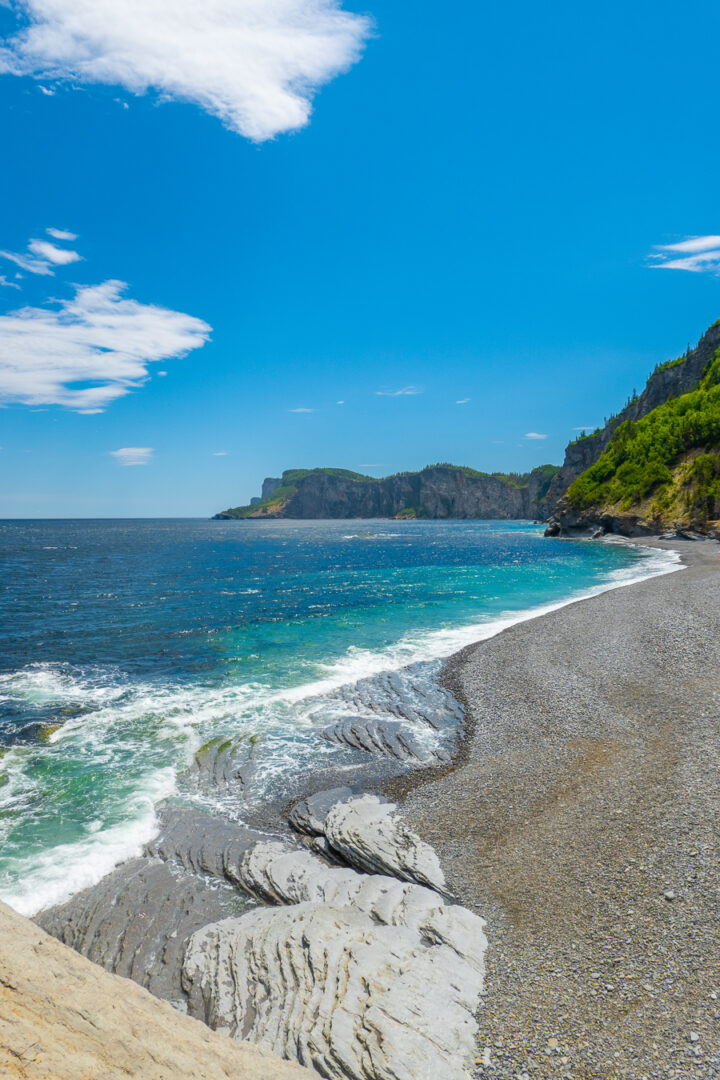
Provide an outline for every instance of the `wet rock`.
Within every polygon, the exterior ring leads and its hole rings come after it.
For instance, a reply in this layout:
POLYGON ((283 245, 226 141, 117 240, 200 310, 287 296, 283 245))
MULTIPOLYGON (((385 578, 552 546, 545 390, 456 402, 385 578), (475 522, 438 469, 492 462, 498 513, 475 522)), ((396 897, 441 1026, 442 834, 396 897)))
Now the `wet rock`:
POLYGON ((256 761, 257 740, 255 736, 226 737, 216 737, 205 744, 197 751, 191 772, 195 773, 200 788, 209 793, 237 791, 241 794, 245 792, 255 771, 256 761))
POLYGON ((323 832, 330 848, 348 864, 370 873, 390 874, 403 880, 416 882, 442 892, 445 888, 445 878, 435 851, 404 824, 394 804, 382 801, 375 795, 364 795, 333 805, 324 820, 323 832))
POLYGON ((46 931, 111 972, 131 978, 157 996, 175 1002, 182 1002, 181 969, 186 944, 192 934, 207 923, 248 908, 249 904, 227 885, 209 889, 203 879, 170 866, 159 859, 139 858, 125 863, 92 887, 77 894, 68 902, 38 914, 34 920, 46 931))
POLYGON ((324 1077, 341 1080, 468 1080, 467 1064, 472 1060, 476 1023, 474 1017, 482 987, 482 975, 444 944, 428 944, 412 927, 382 925, 356 909, 307 902, 280 909, 261 909, 205 927, 192 936, 185 959, 183 981, 193 1015, 201 1017, 212 1027, 315 1068, 324 1077))
POLYGON ((434 749, 422 745, 407 724, 397 721, 380 720, 358 716, 342 718, 321 732, 322 737, 329 742, 350 747, 368 753, 385 755, 407 763, 422 765, 450 760, 450 754, 443 748, 434 749))
POLYGON ((267 839, 267 835, 198 810, 174 808, 171 812, 162 815, 162 830, 159 836, 147 845, 147 853, 167 861, 175 861, 186 870, 196 873, 204 873, 236 883, 236 869, 244 853, 258 840, 267 839))

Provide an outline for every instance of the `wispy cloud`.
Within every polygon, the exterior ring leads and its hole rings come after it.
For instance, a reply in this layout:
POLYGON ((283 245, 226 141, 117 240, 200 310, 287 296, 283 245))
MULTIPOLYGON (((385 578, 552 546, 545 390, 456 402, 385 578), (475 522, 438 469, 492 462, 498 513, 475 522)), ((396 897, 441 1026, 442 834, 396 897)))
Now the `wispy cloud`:
POLYGON ((460 399, 456 401, 456 404, 461 405, 465 404, 470 402, 471 398, 463 398, 465 399, 460 399))
POLYGON ((572 430, 577 431, 594 431, 597 425, 579 425, 572 428, 572 430))
POLYGON ((288 410, 288 412, 295 413, 311 413, 317 410, 312 408, 302 407, 294 408, 288 410))
POLYGON ((48 241, 37 239, 31 239, 28 244, 28 248, 34 255, 51 263, 57 265, 66 265, 78 261, 82 258, 78 253, 72 250, 60 248, 48 241))
POLYGON ((422 389, 416 386, 411 385, 400 389, 392 391, 383 390, 375 392, 377 396, 388 396, 393 397, 417 395, 423 392, 422 389))
POLYGON ((15 282, 11 281, 4 275, 0 275, 0 286, 15 288, 15 289, 20 290, 21 286, 15 282))
POLYGON ((213 452, 213 456, 227 456, 229 452, 225 451, 220 451, 216 452, 213 452))
POLYGON ((335 403, 338 405, 344 405, 345 403, 345 401, 343 400, 339 400, 335 403))
POLYGON ((27 272, 40 275, 53 276, 54 272, 47 260, 5 250, 0 250, 0 258, 5 259, 12 262, 27 272))
POLYGON ((116 0, 17 0, 26 22, 0 51, 0 71, 37 78, 120 85, 137 95, 155 89, 162 99, 192 102, 218 118, 229 128, 257 141, 284 132, 301 128, 308 122, 314 91, 356 62, 373 27, 370 19, 342 9, 340 0, 193 0, 124 0, 120 12, 116 0))
POLYGON ((153 457, 154 449, 147 447, 127 447, 108 452, 117 462, 120 466, 137 466, 149 464, 153 457))
POLYGON ((547 438, 547 434, 540 433, 534 432, 529 432, 525 434, 524 438, 528 440, 543 440, 547 438))
POLYGON ((699 273, 720 273, 720 235, 706 235, 704 236, 692 236, 674 244, 656 245, 649 258, 653 260, 653 268, 673 269, 699 273))
MULTIPOLYGON (((54 275, 53 266, 63 266, 79 261, 82 257, 75 251, 60 247, 46 240, 40 239, 31 239, 28 244, 26 253, 11 252, 6 250, 0 250, 0 257, 13 262, 25 271, 33 274, 49 276, 54 275)), ((77 238, 74 234, 49 228, 45 231, 56 239, 67 240, 73 240, 77 238)))
POLYGON ((52 302, 47 308, 25 307, 0 317, 0 402, 34 405, 58 404, 86 414, 101 412, 114 400, 141 386, 149 376, 148 364, 181 356, 201 346, 208 339, 211 328, 199 318, 123 297, 127 286, 123 282, 111 280, 95 286, 77 288, 73 300, 52 302))
POLYGON ((77 234, 64 230, 51 227, 48 227, 45 232, 56 240, 72 242, 78 239, 77 234))

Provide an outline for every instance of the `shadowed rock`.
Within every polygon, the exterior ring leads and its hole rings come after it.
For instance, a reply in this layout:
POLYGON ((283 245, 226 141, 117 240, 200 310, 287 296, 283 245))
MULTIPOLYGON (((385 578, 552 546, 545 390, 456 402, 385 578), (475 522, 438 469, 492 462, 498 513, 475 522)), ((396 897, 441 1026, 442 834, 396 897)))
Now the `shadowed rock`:
POLYGON ((130 978, 158 996, 178 1003, 183 1000, 180 972, 186 944, 192 933, 209 922, 247 908, 249 904, 228 886, 209 888, 206 880, 171 867, 160 859, 140 858, 125 863, 92 887, 76 895, 69 901, 37 915, 35 921, 52 935, 110 971, 130 978))
POLYGON ((146 850, 149 855, 176 862, 186 870, 196 873, 203 873, 237 883, 236 869, 244 853, 258 840, 268 838, 266 833, 262 833, 193 808, 173 808, 172 812, 163 814, 163 827, 160 836, 149 843, 146 850))
POLYGON ((192 1012, 214 1028, 312 1066, 324 1077, 341 1080, 468 1080, 466 1066, 474 1054, 475 1013, 482 988, 482 975, 444 944, 429 944, 412 927, 380 924, 358 910, 321 903, 302 903, 281 909, 262 909, 208 926, 193 935, 186 954, 183 979, 192 1012))
POLYGON ((324 823, 330 809, 337 803, 354 797, 353 789, 349 787, 340 787, 320 791, 302 800, 293 807, 289 815, 289 824, 299 832, 309 835, 322 835, 324 831, 324 823))

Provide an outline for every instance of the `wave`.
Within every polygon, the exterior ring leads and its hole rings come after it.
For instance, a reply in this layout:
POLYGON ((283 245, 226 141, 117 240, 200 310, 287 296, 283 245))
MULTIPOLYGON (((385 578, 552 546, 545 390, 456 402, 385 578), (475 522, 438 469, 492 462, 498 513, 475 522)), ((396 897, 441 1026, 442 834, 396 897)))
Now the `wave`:
MULTIPOLYGON (((323 699, 341 687, 375 675, 421 663, 437 663, 471 643, 487 639, 514 625, 617 588, 681 569, 680 553, 646 548, 631 565, 611 571, 596 585, 575 590, 560 600, 504 612, 458 625, 408 633, 382 650, 351 646, 340 658, 312 665, 317 676, 294 686, 278 688, 257 681, 225 685, 137 682, 118 670, 100 666, 76 667, 52 663, 36 664, 0 677, 0 699, 43 709, 76 709, 60 728, 49 735, 47 745, 15 746, 1 760, 6 783, 0 790, 0 834, 5 852, 0 863, 0 898, 28 916, 97 882, 120 862, 138 855, 157 832, 156 806, 177 791, 177 782, 200 745, 215 734, 262 733, 261 773, 268 785, 304 764, 318 763, 333 751, 313 734, 323 699), (75 834, 65 842, 29 847, 11 834, 14 823, 52 822, 54 784, 77 782, 78 775, 87 786, 86 805, 93 809, 75 824, 75 834), (102 775, 105 792, 97 795, 93 786, 95 773, 102 775)), ((48 826, 43 835, 53 836, 48 826)))

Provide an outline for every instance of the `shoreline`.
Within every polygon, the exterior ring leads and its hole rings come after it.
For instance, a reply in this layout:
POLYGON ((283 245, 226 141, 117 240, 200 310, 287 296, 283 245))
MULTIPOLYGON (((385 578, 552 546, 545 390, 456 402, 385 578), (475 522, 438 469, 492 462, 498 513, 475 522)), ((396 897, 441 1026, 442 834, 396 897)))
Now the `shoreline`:
POLYGON ((457 899, 488 921, 488 981, 481 1009, 478 1077, 559 1076, 603 1078, 682 1077, 715 1079, 720 1062, 716 1037, 720 975, 714 868, 720 855, 720 802, 713 768, 720 767, 720 733, 717 729, 720 680, 720 548, 715 541, 637 539, 638 545, 680 551, 685 571, 637 582, 634 589, 616 588, 510 628, 451 656, 440 674, 441 681, 467 708, 468 731, 458 761, 441 775, 401 778, 391 786, 407 823, 435 847, 457 899))
MULTIPOLYGON (((567 787, 566 773, 578 773, 568 789, 583 796, 583 773, 592 776, 598 749, 590 744, 606 737, 576 731, 577 717, 573 717, 568 736, 564 718, 553 744, 542 730, 533 732, 533 720, 537 720, 538 706, 532 695, 530 713, 523 718, 523 736, 542 767, 533 771, 533 755, 517 758, 517 739, 513 726, 521 706, 528 707, 521 668, 534 649, 553 640, 552 628, 579 622, 584 628, 579 635, 591 640, 586 624, 593 624, 598 604, 614 608, 618 597, 635 597, 637 591, 624 588, 631 583, 657 599, 657 588, 650 583, 657 577, 661 594, 664 583, 686 578, 688 573, 676 574, 677 565, 636 580, 611 582, 590 592, 519 617, 490 637, 476 641, 448 657, 438 679, 440 689, 450 693, 465 706, 465 721, 458 732, 457 751, 452 760, 432 767, 399 770, 378 758, 353 767, 353 798, 365 798, 361 792, 382 792, 399 802, 398 818, 415 833, 420 845, 439 857, 450 891, 462 907, 448 909, 458 918, 480 916, 488 921, 488 982, 479 1012, 481 1053, 478 1077, 495 1076, 515 1080, 519 1071, 535 1069, 534 1076, 558 1076, 558 1068, 571 1061, 555 1057, 553 1045, 548 1050, 547 1041, 554 1040, 565 1050, 568 1039, 543 1028, 539 1047, 537 1017, 526 1017, 519 1027, 517 1019, 526 1002, 525 981, 534 979, 533 957, 523 953, 511 931, 522 908, 499 879, 509 870, 505 852, 508 830, 516 836, 523 831, 517 812, 504 822, 503 817, 526 797, 524 828, 531 834, 535 826, 538 795, 542 804, 540 818, 547 814, 548 794, 559 779, 567 787), (475 680, 477 664, 505 658, 501 681, 488 681, 484 669, 480 687, 475 680), (501 713, 509 698, 512 708, 511 724, 483 712, 489 704, 492 715, 498 699, 501 713), (521 1049, 514 1059, 497 1042, 505 1042, 508 1029, 521 1049), (515 1030, 502 1006, 512 1004, 515 1030), (502 785, 509 764, 513 786, 502 785), (551 750, 549 767, 543 764, 542 750, 551 750)), ((178 937, 176 923, 167 921, 171 907, 153 929, 158 941, 135 945, 124 955, 98 954, 96 928, 109 906, 114 909, 112 928, 101 931, 100 938, 114 937, 115 931, 164 907, 186 879, 176 877, 178 866, 193 875, 200 870, 219 880, 237 881, 236 866, 243 865, 252 847, 267 841, 267 824, 256 823, 263 833, 216 822, 208 835, 209 818, 198 815, 170 825, 169 832, 151 844, 142 864, 123 864, 100 884, 56 911, 54 925, 48 926, 58 937, 114 970, 128 974, 164 997, 175 998, 166 968, 147 977, 143 972, 155 945, 166 941, 172 928, 174 964, 182 962, 179 950, 183 936, 204 925, 208 931, 232 911, 218 906, 219 894, 208 907, 208 894, 193 894, 182 900, 190 916, 178 937)), ((301 783, 293 798, 278 809, 276 841, 294 843, 297 858, 303 850, 330 857, 330 867, 319 871, 314 862, 312 871, 328 878, 321 888, 326 889, 337 867, 337 853, 327 850, 321 829, 313 839, 288 832, 287 813, 296 803, 339 781, 320 772, 301 783)), ((712 542, 649 542, 643 537, 639 546, 689 551, 683 561, 685 566, 703 565, 716 580, 718 547, 712 542), (705 559, 701 553, 710 546, 714 549, 705 559)), ((667 1076, 668 1072, 626 1072, 624 1063, 610 1061, 611 1071, 603 1071, 591 1038, 587 1053, 568 1047, 570 1054, 579 1054, 584 1072, 566 1074, 581 1077, 618 1077, 667 1076)), ((553 907, 552 892, 547 890, 548 867, 542 865, 542 856, 525 846, 524 861, 535 861, 534 873, 548 897, 546 903, 553 907)), ((367 873, 374 857, 372 843, 365 851, 366 864, 353 862, 352 848, 339 861, 367 873)), ((572 688, 572 672, 582 650, 572 649, 566 682, 572 688)), ((596 973, 603 968, 599 958, 590 952, 586 959, 596 973)), ((601 770, 611 759, 606 748, 600 747, 601 770)), ((643 606, 630 599, 629 606, 641 620, 643 606)), ((291 890, 279 904, 296 903, 291 890)), ((255 909, 270 916, 277 907, 255 909)), ((676 1074, 694 1078, 705 1074, 692 1072, 676 1074)), ((553 1000, 546 987, 542 988, 547 1001, 553 1000)), ((279 903, 270 893, 270 904, 279 903)), ((194 1015, 200 1015, 196 999, 194 1015)), ((538 695, 543 685, 533 688, 538 695)), ((273 866, 266 868, 272 878, 273 866)))

